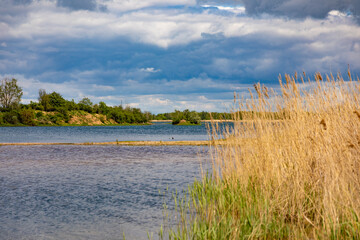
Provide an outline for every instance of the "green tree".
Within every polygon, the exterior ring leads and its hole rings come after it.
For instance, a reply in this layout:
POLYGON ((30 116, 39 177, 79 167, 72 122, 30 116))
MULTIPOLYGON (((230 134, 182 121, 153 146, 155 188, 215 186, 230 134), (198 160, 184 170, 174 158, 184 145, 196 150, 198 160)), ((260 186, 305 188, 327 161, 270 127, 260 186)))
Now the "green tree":
POLYGON ((43 110, 46 111, 47 111, 51 108, 50 103, 50 98, 49 96, 44 89, 39 89, 39 95, 38 99, 40 104, 43 106, 43 110))
POLYGON ((21 100, 21 98, 23 94, 22 88, 17 85, 17 80, 13 78, 11 80, 7 78, 6 78, 2 80, 0 87, 0 103, 3 108, 8 109, 12 109, 18 107, 19 104, 21 100))
POLYGON ((66 106, 66 101, 62 96, 61 94, 56 92, 51 92, 53 93, 49 94, 49 101, 52 108, 55 109, 61 107, 66 107, 65 104, 66 106))
POLYGON ((126 122, 126 117, 123 110, 117 107, 116 107, 112 109, 111 110, 109 113, 109 118, 110 118, 117 122, 118 123, 122 123, 126 122))
POLYGON ((70 101, 66 100, 66 104, 65 104, 67 109, 70 111, 77 110, 79 109, 78 104, 75 103, 74 99, 73 99, 70 101))
POLYGON ((78 105, 80 109, 81 110, 82 110, 86 111, 90 113, 92 112, 93 104, 89 98, 85 97, 83 99, 79 101, 78 105))
POLYGON ((210 120, 210 116, 209 112, 207 112, 203 111, 199 113, 199 115, 202 121, 203 120, 210 120))
POLYGON ((201 124, 201 119, 198 113, 194 111, 190 111, 192 112, 189 112, 187 117, 186 120, 193 124, 201 124))
POLYGON ((98 108, 98 113, 107 115, 108 114, 110 109, 106 104, 105 102, 101 101, 100 103, 99 101, 98 108))
POLYGON ((180 123, 181 120, 184 119, 183 112, 182 112, 178 110, 174 110, 176 111, 172 113, 172 124, 175 124, 173 125, 180 123))

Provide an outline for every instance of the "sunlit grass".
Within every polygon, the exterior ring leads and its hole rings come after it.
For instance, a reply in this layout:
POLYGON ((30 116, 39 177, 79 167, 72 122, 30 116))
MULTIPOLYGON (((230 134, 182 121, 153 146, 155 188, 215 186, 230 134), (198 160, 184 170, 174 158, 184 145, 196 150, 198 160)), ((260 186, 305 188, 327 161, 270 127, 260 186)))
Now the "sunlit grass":
POLYGON ((277 93, 259 84, 255 85, 249 101, 236 100, 236 107, 233 113, 234 122, 234 131, 222 133, 229 136, 225 142, 213 141, 210 146, 212 155, 212 172, 190 186, 185 196, 176 198, 176 226, 169 230, 169 239, 360 239, 360 81, 353 81, 349 71, 347 82, 341 77, 315 75, 315 81, 306 80, 305 73, 300 77, 286 75, 284 83, 280 78, 281 93, 277 93), (284 119, 280 121, 273 121, 275 116, 284 119), (253 120, 245 123, 238 119, 253 120))

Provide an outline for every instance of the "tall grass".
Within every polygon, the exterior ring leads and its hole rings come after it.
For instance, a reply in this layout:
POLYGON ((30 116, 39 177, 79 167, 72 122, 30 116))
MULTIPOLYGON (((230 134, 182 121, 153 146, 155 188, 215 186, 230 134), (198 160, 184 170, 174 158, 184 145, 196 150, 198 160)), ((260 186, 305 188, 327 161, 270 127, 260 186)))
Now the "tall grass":
POLYGON ((349 71, 348 80, 344 81, 341 75, 324 77, 317 73, 313 82, 304 74, 299 77, 286 75, 284 80, 279 77, 281 91, 273 91, 257 83, 251 92, 251 99, 246 101, 242 99, 236 100, 236 108, 233 113, 234 130, 223 133, 228 137, 225 141, 212 141, 211 148, 213 163, 212 174, 204 176, 202 180, 196 182, 190 187, 186 196, 177 202, 178 225, 169 232, 169 239, 360 239, 360 80, 354 81, 349 71), (249 121, 240 121, 239 113, 249 121), (282 116, 282 120, 275 120, 278 116, 282 116))

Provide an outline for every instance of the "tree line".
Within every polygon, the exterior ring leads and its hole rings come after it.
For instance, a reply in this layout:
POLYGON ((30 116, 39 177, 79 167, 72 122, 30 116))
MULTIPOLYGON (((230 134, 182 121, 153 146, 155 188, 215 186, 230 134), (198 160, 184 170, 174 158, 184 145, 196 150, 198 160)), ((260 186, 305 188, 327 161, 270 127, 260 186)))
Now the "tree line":
POLYGON ((40 125, 53 124, 58 125, 67 124, 74 113, 79 111, 94 114, 99 114, 104 115, 106 119, 113 120, 113 124, 141 124, 146 123, 153 119, 153 115, 149 112, 143 112, 138 108, 133 108, 129 106, 107 106, 105 102, 101 102, 94 104, 89 98, 85 97, 78 102, 64 99, 60 93, 54 91, 49 93, 44 89, 39 89, 38 102, 31 101, 29 104, 22 104, 20 103, 23 92, 21 88, 17 84, 17 80, 13 78, 14 79, 3 79, 0 86, 0 103, 1 107, 0 120, 0 124, 5 125, 40 125), (43 114, 50 112, 53 114, 43 114))
POLYGON ((200 124, 202 120, 220 119, 221 120, 229 120, 233 119, 231 113, 208 112, 202 111, 201 112, 191 111, 188 109, 183 110, 185 111, 175 110, 174 112, 166 113, 161 113, 154 116, 154 120, 172 120, 172 123, 176 125, 177 124, 181 124, 182 119, 183 120, 190 124, 200 124))
POLYGON ((17 80, 13 78, 11 79, 6 78, 1 81, 0 90, 0 125, 28 125, 32 126, 39 125, 64 125, 69 124, 70 119, 79 112, 82 113, 97 114, 101 115, 100 120, 105 124, 142 124, 147 123, 152 120, 172 120, 172 124, 178 124, 184 122, 187 124, 200 124, 201 120, 221 119, 222 120, 232 118, 230 113, 207 112, 203 111, 202 112, 190 111, 188 108, 183 111, 178 110, 168 113, 153 114, 147 111, 141 111, 141 109, 123 105, 113 106, 108 106, 105 102, 101 101, 95 104, 87 97, 82 98, 80 101, 76 102, 73 100, 67 100, 59 93, 54 91, 49 93, 44 89, 39 89, 37 102, 32 101, 28 104, 20 104, 23 93, 22 88, 17 84, 17 80))

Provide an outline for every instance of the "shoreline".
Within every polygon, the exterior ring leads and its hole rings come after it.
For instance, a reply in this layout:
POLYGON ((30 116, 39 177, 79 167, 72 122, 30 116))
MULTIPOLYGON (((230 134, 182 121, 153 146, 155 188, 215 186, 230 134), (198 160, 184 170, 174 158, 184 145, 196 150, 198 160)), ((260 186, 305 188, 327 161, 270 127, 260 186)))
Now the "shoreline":
POLYGON ((112 145, 133 146, 198 146, 209 145, 210 141, 208 140, 204 140, 206 141, 123 141, 101 142, 94 142, 72 143, 38 143, 40 142, 34 143, 0 143, 0 146, 22 146, 55 145, 112 145))

